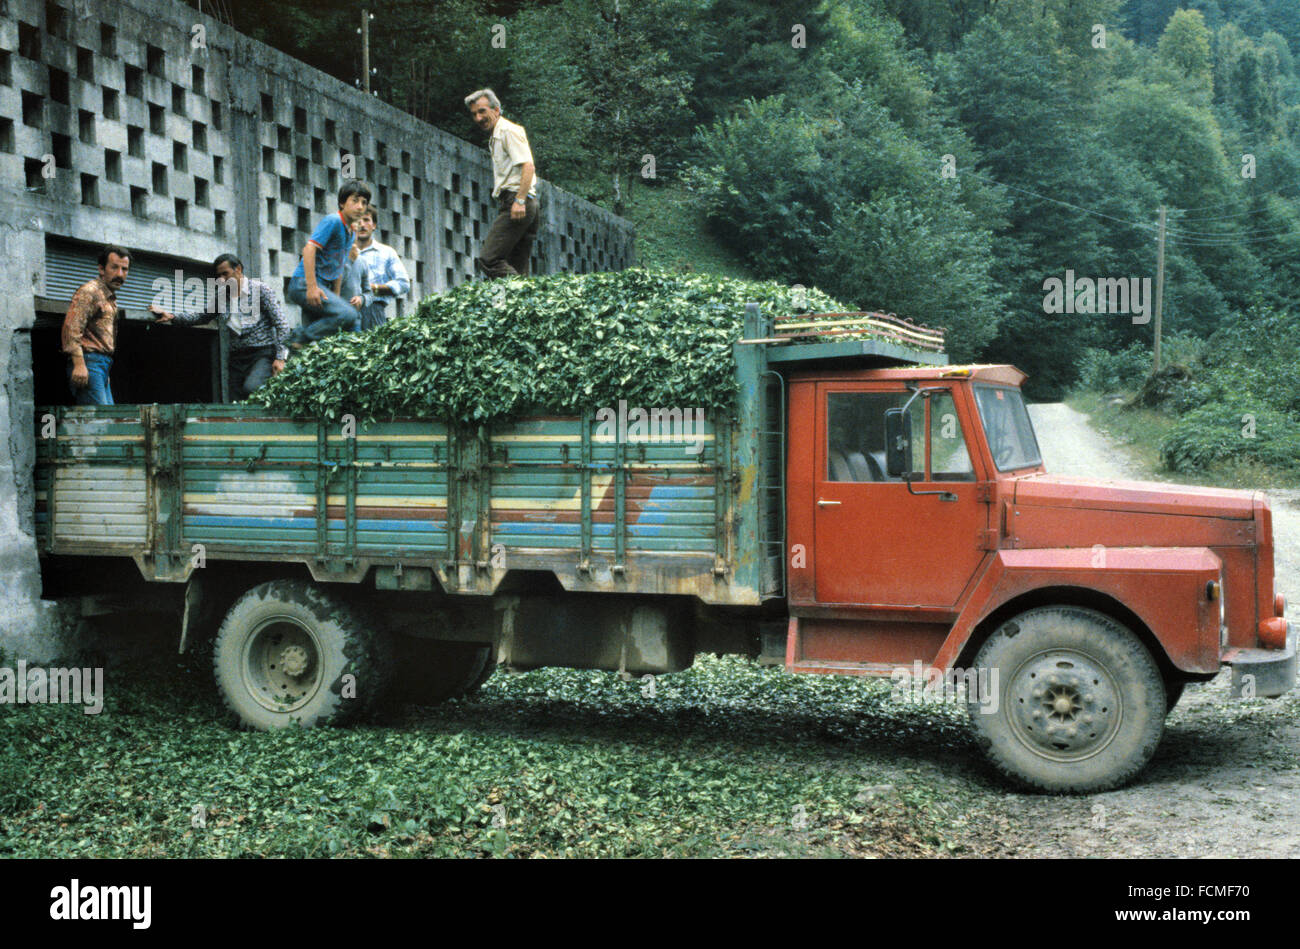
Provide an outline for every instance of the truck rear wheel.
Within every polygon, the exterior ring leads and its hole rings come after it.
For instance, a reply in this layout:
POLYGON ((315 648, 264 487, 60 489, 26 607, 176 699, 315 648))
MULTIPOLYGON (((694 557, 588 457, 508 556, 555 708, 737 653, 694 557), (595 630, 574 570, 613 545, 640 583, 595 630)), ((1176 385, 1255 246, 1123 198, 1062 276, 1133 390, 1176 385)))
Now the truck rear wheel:
POLYGON ((364 623, 350 607, 310 582, 277 579, 254 587, 233 603, 217 635, 214 650, 214 672, 224 701, 246 727, 262 730, 298 725, 344 724, 366 716, 381 705, 392 670, 392 650, 384 633, 364 623))
POLYGON ((995 768, 1030 789, 1054 793, 1091 793, 1115 788, 1131 780, 1150 760, 1162 736, 1167 701, 1164 683, 1153 657, 1132 631, 1102 613, 1080 607, 1060 606, 1033 609, 1001 625, 981 648, 976 660, 977 670, 988 670, 988 683, 996 683, 997 704, 968 695, 968 707, 976 737, 995 768))
POLYGON ((485 659, 481 671, 475 680, 466 691, 464 695, 472 695, 478 692, 481 687, 490 679, 495 672, 497 667, 496 658, 490 649, 485 659))
POLYGON ((403 637, 398 644, 398 673, 393 694, 397 700, 422 705, 431 705, 469 694, 482 685, 495 669, 491 647, 485 644, 453 642, 403 637))

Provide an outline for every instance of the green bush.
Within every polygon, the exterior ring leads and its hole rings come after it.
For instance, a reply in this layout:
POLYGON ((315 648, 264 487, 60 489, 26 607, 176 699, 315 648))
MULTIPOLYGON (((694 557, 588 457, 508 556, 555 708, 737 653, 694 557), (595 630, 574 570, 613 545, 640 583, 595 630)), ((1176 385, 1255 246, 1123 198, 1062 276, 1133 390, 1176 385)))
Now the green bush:
POLYGON ((1184 414, 1161 442, 1162 461, 1171 471, 1184 472, 1203 471, 1219 463, 1253 462, 1283 468, 1300 467, 1300 419, 1259 404, 1238 400, 1224 404, 1203 405, 1184 414))
POLYGON ((1200 363, 1207 349, 1207 339, 1182 333, 1164 336, 1162 340, 1162 365, 1180 365, 1195 369, 1200 363))
POLYGON ((697 133, 698 165, 686 176, 718 238, 740 255, 755 273, 818 285, 861 308, 893 312, 916 323, 947 327, 949 351, 958 362, 973 359, 993 337, 1007 305, 992 273, 995 198, 977 178, 958 185, 937 175, 933 148, 920 142, 878 100, 881 89, 854 82, 830 84, 819 95, 803 98, 777 96, 745 103, 732 115, 697 133))
POLYGON ((1140 386, 1151 365, 1150 349, 1141 343, 1136 342, 1116 352, 1093 348, 1086 349, 1081 356, 1079 366, 1079 386, 1085 390, 1105 393, 1120 390, 1132 390, 1140 386))

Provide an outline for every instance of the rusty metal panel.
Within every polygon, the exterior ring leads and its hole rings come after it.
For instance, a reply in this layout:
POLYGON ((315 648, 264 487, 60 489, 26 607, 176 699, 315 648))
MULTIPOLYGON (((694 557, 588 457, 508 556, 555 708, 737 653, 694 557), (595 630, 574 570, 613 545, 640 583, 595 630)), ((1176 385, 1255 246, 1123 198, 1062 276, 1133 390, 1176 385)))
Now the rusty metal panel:
POLYGON ((185 574, 188 554, 181 549, 182 526, 181 431, 184 416, 183 405, 148 405, 140 409, 145 426, 148 460, 149 550, 152 557, 155 577, 175 579, 185 574))
POLYGON ((43 456, 51 469, 45 477, 45 504, 51 548, 58 550, 81 545, 111 545, 117 548, 136 549, 143 547, 148 539, 149 498, 146 465, 146 435, 136 407, 76 407, 57 412, 55 435, 43 456))
POLYGON ((614 468, 615 487, 614 562, 613 572, 621 574, 626 570, 627 548, 627 449, 625 441, 617 441, 614 468))
MULTIPOLYGON (((763 486, 780 477, 764 469, 763 443, 769 391, 766 370, 766 347, 742 343, 732 346, 736 368, 737 404, 734 446, 728 444, 726 455, 718 459, 716 471, 722 476, 735 481, 732 499, 725 512, 720 508, 717 517, 729 516, 728 538, 734 537, 735 549, 731 561, 734 583, 756 590, 764 589, 764 564, 769 552, 763 514, 764 494, 763 486)), ((747 304, 743 329, 745 339, 768 338, 771 333, 771 323, 755 304, 747 304)), ((720 567, 725 554, 715 551, 720 567)))
POLYGON ((103 543, 144 545, 147 538, 148 498, 146 472, 143 464, 130 466, 110 465, 93 465, 82 462, 65 462, 53 471, 50 505, 57 515, 53 520, 53 541, 56 547, 74 543, 103 543))
POLYGON ((330 556, 328 536, 328 499, 332 468, 329 459, 329 450, 327 424, 324 419, 318 419, 316 424, 317 436, 317 448, 315 490, 316 494, 315 507, 315 529, 316 559, 319 564, 328 560, 330 556))
POLYGON ((593 419, 585 416, 581 425, 581 470, 580 497, 581 541, 579 565, 579 573, 586 573, 590 571, 590 564, 593 547, 593 530, 591 506, 592 498, 592 434, 593 419))
POLYGON ((285 553, 345 561, 369 554, 392 556, 396 560, 429 559, 447 548, 447 434, 445 426, 423 420, 397 420, 358 430, 351 439, 337 426, 323 430, 319 423, 272 418, 248 407, 203 406, 201 412, 188 419, 185 438, 185 539, 228 550, 280 544, 285 553))
MULTIPOLYGON (((84 457, 140 464, 116 466, 115 489, 135 491, 136 529, 94 535, 92 546, 62 545, 60 552, 130 552, 149 576, 170 576, 186 563, 193 544, 203 544, 207 559, 299 561, 330 579, 360 580, 371 565, 383 569, 385 586, 407 589, 396 568, 431 571, 436 582, 459 593, 488 594, 507 572, 491 563, 494 546, 508 554, 508 569, 549 570, 569 589, 692 595, 714 602, 757 603, 757 586, 736 583, 728 573, 735 543, 728 434, 704 425, 696 452, 677 444, 628 444, 595 429, 593 418, 525 416, 489 430, 450 427, 424 419, 393 420, 360 426, 351 440, 335 426, 273 416, 252 405, 151 406, 149 439, 136 409, 86 410, 98 427, 63 454, 45 450, 37 485, 87 479, 84 457), (132 441, 98 440, 103 425, 118 424, 132 410, 132 441), (152 479, 144 471, 147 447, 154 462, 152 479), (170 561, 162 566, 149 562, 152 552, 170 561), (114 412, 118 420, 97 420, 100 412, 114 412)), ((50 488, 40 500, 45 523, 57 523, 52 513, 65 495, 50 488)))

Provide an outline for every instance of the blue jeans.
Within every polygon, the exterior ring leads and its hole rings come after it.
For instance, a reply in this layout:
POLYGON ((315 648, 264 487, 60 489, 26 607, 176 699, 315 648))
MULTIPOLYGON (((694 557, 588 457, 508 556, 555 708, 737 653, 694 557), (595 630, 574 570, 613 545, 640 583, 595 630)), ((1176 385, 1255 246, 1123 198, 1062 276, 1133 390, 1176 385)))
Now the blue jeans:
POLYGON ((292 333, 290 339, 299 342, 316 342, 325 337, 339 332, 357 330, 361 313, 350 303, 321 285, 319 290, 323 296, 323 305, 317 308, 307 302, 305 280, 295 278, 291 280, 286 293, 287 298, 302 309, 303 325, 292 333))
POLYGON ((95 352, 84 352, 84 360, 89 376, 88 386, 81 388, 74 387, 71 380, 73 368, 70 360, 67 369, 69 385, 77 405, 115 405, 110 386, 110 373, 113 361, 111 356, 95 352))
POLYGON ((388 307, 386 303, 374 301, 360 310, 360 329, 364 331, 374 329, 388 321, 388 307))

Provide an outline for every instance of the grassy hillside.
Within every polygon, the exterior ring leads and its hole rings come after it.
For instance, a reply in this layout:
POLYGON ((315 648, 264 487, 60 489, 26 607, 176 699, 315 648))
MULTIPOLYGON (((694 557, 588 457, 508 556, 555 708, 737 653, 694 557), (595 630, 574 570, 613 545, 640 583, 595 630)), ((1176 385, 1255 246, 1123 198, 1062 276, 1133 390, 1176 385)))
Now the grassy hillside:
POLYGON ((761 275, 754 273, 731 251, 721 245, 707 229, 702 212, 687 189, 678 183, 669 183, 648 187, 634 188, 624 213, 637 227, 636 243, 639 262, 646 266, 707 273, 746 279, 758 279, 761 275))

